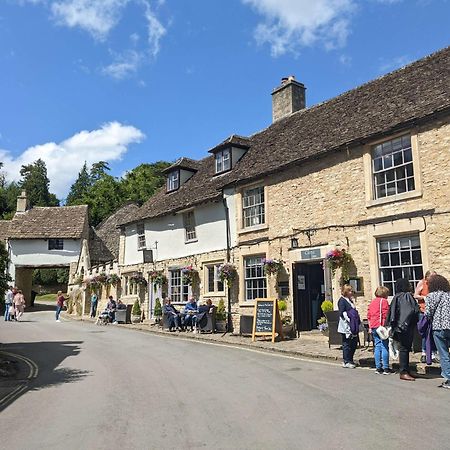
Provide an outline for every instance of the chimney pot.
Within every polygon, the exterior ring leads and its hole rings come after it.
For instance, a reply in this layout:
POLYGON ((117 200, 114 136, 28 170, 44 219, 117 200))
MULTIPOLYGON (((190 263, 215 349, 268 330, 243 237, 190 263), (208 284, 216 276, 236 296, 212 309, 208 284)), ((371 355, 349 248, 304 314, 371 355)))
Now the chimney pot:
POLYGON ((281 78, 281 85, 272 91, 272 110, 273 122, 274 122, 306 107, 305 94, 306 89, 304 85, 296 80, 294 75, 289 75, 291 76, 281 78))

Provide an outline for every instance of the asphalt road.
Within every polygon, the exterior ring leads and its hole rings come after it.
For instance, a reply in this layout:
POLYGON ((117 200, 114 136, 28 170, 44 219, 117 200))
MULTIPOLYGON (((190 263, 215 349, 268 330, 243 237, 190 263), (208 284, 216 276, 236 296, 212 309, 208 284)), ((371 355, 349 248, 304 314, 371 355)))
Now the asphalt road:
POLYGON ((200 449, 343 449, 450 448, 450 391, 438 388, 441 379, 421 379, 411 383, 400 381, 397 375, 381 376, 367 369, 347 370, 331 363, 311 361, 137 332, 112 325, 102 327, 83 322, 55 322, 53 311, 26 312, 23 323, 0 323, 1 350, 24 356, 36 364, 38 373, 0 414, 0 447, 7 449, 200 449))

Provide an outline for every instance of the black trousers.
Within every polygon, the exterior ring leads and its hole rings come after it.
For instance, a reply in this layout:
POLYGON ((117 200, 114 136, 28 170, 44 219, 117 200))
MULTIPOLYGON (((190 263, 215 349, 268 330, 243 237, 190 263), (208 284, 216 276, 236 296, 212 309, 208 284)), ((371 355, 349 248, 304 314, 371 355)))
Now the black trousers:
POLYGON ((344 363, 353 363, 354 354, 356 350, 358 338, 356 337, 350 336, 347 338, 345 334, 342 334, 342 339, 343 359, 344 363))
POLYGON ((405 373, 410 371, 409 363, 409 353, 410 353, 413 340, 414 332, 414 328, 410 328, 404 332, 396 334, 396 338, 400 344, 399 349, 399 359, 400 373, 405 373))

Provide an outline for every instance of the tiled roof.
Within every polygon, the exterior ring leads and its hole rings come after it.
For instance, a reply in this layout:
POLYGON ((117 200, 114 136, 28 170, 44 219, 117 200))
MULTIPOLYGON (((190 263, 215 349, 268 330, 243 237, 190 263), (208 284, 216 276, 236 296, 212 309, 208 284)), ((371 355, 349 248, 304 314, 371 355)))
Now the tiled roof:
POLYGON ((118 224, 124 221, 133 221, 139 209, 137 205, 133 203, 129 203, 119 209, 114 213, 108 217, 97 226, 95 230, 91 229, 89 246, 89 250, 91 261, 100 262, 110 261, 119 257, 119 248, 120 230, 117 228, 118 224))
POLYGON ((191 159, 186 157, 183 157, 178 159, 175 163, 163 170, 162 169, 162 173, 168 173, 175 169, 179 168, 188 170, 193 171, 197 171, 199 167, 199 161, 191 159))
MULTIPOLYGON (((431 117, 437 113, 450 112, 450 92, 449 85, 450 63, 450 46, 425 58, 345 93, 325 102, 297 112, 274 123, 264 130, 248 138, 238 137, 250 148, 230 172, 215 177, 213 156, 198 161, 197 172, 175 192, 167 193, 164 187, 144 204, 136 216, 138 220, 155 217, 175 212, 198 204, 215 200, 221 197, 220 189, 232 183, 240 183, 257 179, 291 165, 335 151, 356 145, 377 137, 394 132, 402 127, 414 125, 418 120, 431 117)), ((233 136, 212 149, 213 151, 222 145, 228 145, 233 136)))
POLYGON ((251 146, 251 142, 249 138, 237 135, 232 135, 226 139, 222 142, 209 150, 207 152, 214 153, 225 148, 232 146, 247 149, 251 146))
POLYGON ((16 213, 14 217, 10 222, 8 237, 12 239, 37 239, 60 238, 67 238, 78 239, 82 238, 88 218, 88 207, 85 205, 77 206, 49 207, 34 207, 24 213, 16 213))
POLYGON ((8 220, 0 220, 0 241, 4 241, 8 238, 10 223, 12 221, 8 220))

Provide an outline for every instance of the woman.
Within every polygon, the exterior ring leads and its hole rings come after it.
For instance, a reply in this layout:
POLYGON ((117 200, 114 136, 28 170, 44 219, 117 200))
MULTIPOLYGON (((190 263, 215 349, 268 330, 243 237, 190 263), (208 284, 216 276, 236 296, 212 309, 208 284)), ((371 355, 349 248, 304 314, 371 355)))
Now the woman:
POLYGON ((383 286, 379 286, 375 292, 375 297, 371 302, 369 306, 367 315, 369 326, 371 330, 374 341, 375 349, 374 353, 376 368, 376 374, 391 374, 392 372, 389 366, 389 358, 388 339, 383 340, 377 333, 377 328, 385 325, 386 319, 389 309, 389 304, 387 300, 389 293, 389 289, 383 286))
POLYGON ((442 376, 445 380, 440 387, 450 389, 450 357, 449 353, 450 339, 450 283, 446 278, 440 275, 435 274, 430 277, 428 282, 429 292, 425 300, 426 307, 425 312, 426 316, 431 320, 434 339, 436 345, 439 353, 441 366, 441 372, 442 376))
POLYGON ((25 307, 25 300, 23 294, 21 290, 18 290, 14 297, 14 301, 15 313, 16 321, 19 321, 20 317, 23 315, 25 307))
POLYGON ((59 316, 64 305, 65 298, 63 295, 62 291, 58 291, 57 293, 56 310, 56 322, 60 322, 59 316))
POLYGON ((343 285, 341 292, 341 296, 338 302, 339 316, 338 333, 341 333, 342 337, 343 361, 342 367, 347 368, 354 369, 356 366, 353 359, 356 348, 357 347, 358 335, 352 333, 350 319, 354 312, 356 312, 356 308, 352 297, 353 291, 352 286, 348 285, 343 285))
POLYGON ((391 303, 386 323, 392 328, 394 340, 399 341, 399 353, 400 379, 406 381, 413 381, 416 379, 410 374, 409 359, 409 354, 413 340, 414 330, 418 320, 418 316, 419 308, 417 303, 412 294, 412 288, 410 282, 406 279, 403 278, 396 280, 395 285, 396 294, 391 303))
MULTIPOLYGON (((418 283, 414 293, 414 296, 417 301, 419 305, 420 310, 419 315, 419 320, 422 318, 425 312, 425 299, 429 292, 428 281, 430 277, 437 273, 433 270, 429 270, 425 273, 425 277, 421 280, 418 283)), ((426 337, 422 337, 422 346, 421 363, 426 363, 427 361, 426 356, 427 352, 426 343, 426 337)), ((434 343, 432 340, 432 358, 433 362, 438 362, 436 352, 436 348, 434 347, 434 343)))

